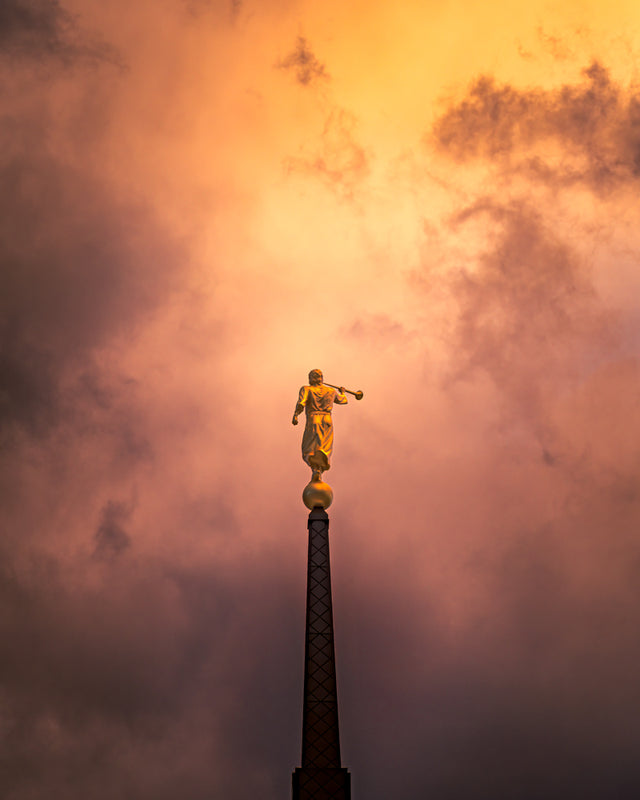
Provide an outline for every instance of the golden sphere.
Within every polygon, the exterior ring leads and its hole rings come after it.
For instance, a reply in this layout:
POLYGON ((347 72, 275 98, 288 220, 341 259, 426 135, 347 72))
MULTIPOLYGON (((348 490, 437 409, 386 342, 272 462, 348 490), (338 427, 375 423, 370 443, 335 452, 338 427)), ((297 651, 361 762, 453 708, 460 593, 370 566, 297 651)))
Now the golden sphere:
POLYGON ((328 484, 322 481, 315 481, 312 479, 303 491, 302 496, 303 501, 307 508, 312 509, 319 506, 325 509, 331 505, 333 498, 333 490, 328 484))

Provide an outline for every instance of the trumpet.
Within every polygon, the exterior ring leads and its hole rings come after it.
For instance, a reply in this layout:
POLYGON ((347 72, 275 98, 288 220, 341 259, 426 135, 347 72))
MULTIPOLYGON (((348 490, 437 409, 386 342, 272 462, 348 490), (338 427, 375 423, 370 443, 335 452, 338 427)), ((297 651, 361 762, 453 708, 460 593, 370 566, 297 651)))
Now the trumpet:
MULTIPOLYGON (((363 397, 363 391, 360 390, 354 391, 348 389, 344 389, 344 391, 354 396, 357 400, 361 400, 363 397)), ((343 388, 323 381, 324 385, 330 386, 331 388, 335 388, 339 390, 343 388)))

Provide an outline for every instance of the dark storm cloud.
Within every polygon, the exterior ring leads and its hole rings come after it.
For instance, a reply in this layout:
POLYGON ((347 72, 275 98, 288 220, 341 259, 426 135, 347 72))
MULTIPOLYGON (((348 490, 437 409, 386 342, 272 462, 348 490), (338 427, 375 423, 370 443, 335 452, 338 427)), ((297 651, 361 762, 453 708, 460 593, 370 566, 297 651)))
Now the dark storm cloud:
POLYGON ((126 788, 138 800, 187 796, 193 800, 217 795, 239 800, 248 796, 275 797, 287 790, 288 774, 276 774, 273 767, 293 757, 299 697, 299 648, 304 622, 302 596, 294 598, 275 553, 245 558, 242 576, 211 564, 198 568, 110 559, 77 566, 93 578, 84 586, 79 575, 42 558, 21 574, 5 566, 0 574, 1 634, 11 646, 0 666, 0 679, 3 689, 3 789, 6 797, 33 796, 58 800, 81 795, 106 800, 126 788))
POLYGON ((305 86, 322 79, 327 79, 329 76, 324 65, 315 55, 312 51, 306 38, 298 36, 294 50, 276 64, 277 68, 293 72, 298 83, 305 86))
MULTIPOLYGON (((442 788, 455 786, 459 797, 471 792, 478 797, 508 797, 515 789, 522 798, 601 798, 610 792, 629 799, 640 789, 640 779, 632 756, 640 743, 640 727, 632 711, 637 705, 640 693, 630 673, 640 654, 640 641, 627 614, 637 607, 638 591, 619 558, 603 548, 600 552, 602 569, 615 571, 620 582, 616 587, 596 578, 582 584, 573 579, 571 565, 565 562, 559 536, 578 537, 591 527, 587 520, 598 504, 587 504, 581 524, 574 527, 565 519, 558 522, 558 530, 542 529, 514 532, 511 544, 497 561, 484 567, 495 602, 486 623, 470 635, 465 654, 476 669, 454 668, 454 687, 445 687, 459 729, 447 743, 451 762, 465 765, 464 770, 441 774, 442 788), (457 704, 461 695, 468 701, 461 709, 457 704)), ((637 560, 640 550, 636 543, 626 552, 637 560)))
POLYGON ((125 525, 131 517, 133 509, 127 504, 110 500, 102 510, 100 523, 95 535, 95 557, 100 558, 110 558, 119 555, 131 546, 131 538, 125 529, 125 525))
POLYGON ((454 272, 447 282, 457 302, 455 371, 460 376, 479 369, 490 375, 513 415, 535 430, 546 465, 557 465, 549 412, 557 394, 568 390, 608 359, 620 354, 619 320, 607 309, 593 286, 590 268, 563 228, 561 215, 548 213, 529 193, 530 186, 541 183, 556 193, 579 184, 606 201, 611 189, 633 187, 638 177, 637 161, 640 138, 639 100, 634 94, 614 84, 605 68, 595 63, 584 71, 585 80, 577 85, 565 85, 556 90, 520 90, 485 77, 473 83, 466 98, 444 111, 433 127, 432 138, 441 154, 461 162, 476 160, 500 171, 502 181, 495 194, 482 197, 453 216, 451 223, 458 232, 471 222, 484 224, 489 234, 490 247, 454 272), (515 189, 509 182, 528 178, 515 189), (505 201, 505 180, 510 187, 505 201))
POLYGON ((91 59, 118 61, 115 50, 96 38, 89 37, 86 33, 80 34, 76 18, 72 15, 56 0, 4 0, 0 6, 0 55, 28 58, 37 62, 51 58, 67 63, 72 62, 79 58, 85 61, 91 59))
MULTIPOLYGON (((483 449, 497 458, 484 463, 486 489, 492 509, 489 521, 471 513, 469 539, 465 549, 449 548, 456 529, 444 530, 433 522, 433 504, 425 501, 422 534, 457 562, 449 580, 440 581, 424 556, 413 577, 408 567, 401 587, 384 588, 387 565, 379 564, 373 554, 354 553, 348 577, 356 586, 339 606, 341 689, 350 706, 342 729, 351 758, 362 767, 353 773, 363 796, 385 797, 512 798, 567 800, 606 798, 608 785, 624 800, 633 799, 640 786, 635 754, 640 744, 640 724, 634 711, 640 698, 634 669, 640 655, 637 571, 640 549, 636 533, 640 520, 639 505, 612 503, 600 475, 572 497, 571 510, 561 507, 550 521, 542 522, 554 504, 552 492, 541 494, 540 510, 534 508, 525 523, 514 525, 504 507, 525 503, 539 479, 512 461, 504 468, 512 474, 506 481, 498 445, 487 442, 483 449), (472 595, 458 599, 455 623, 441 609, 467 580, 474 588, 472 595)), ((464 525, 464 504, 475 502, 482 477, 475 474, 468 481, 460 464, 454 476, 460 507, 453 515, 458 525, 464 525)), ((392 530, 401 534, 407 510, 401 509, 392 530)), ((411 546, 399 536, 398 548, 411 546)), ((475 470, 484 470, 481 456, 475 470)), ((638 435, 637 422, 629 435, 638 435)))
MULTIPOLYGON (((174 409, 163 407, 164 395, 149 400, 147 352, 154 360, 166 333, 180 349, 180 287, 188 281, 191 252, 161 225, 151 207, 125 197, 127 182, 111 183, 99 161, 111 96, 128 76, 85 60, 80 45, 66 48, 73 24, 55 4, 49 17, 42 6, 12 27, 12 49, 21 40, 19 65, 3 63, 7 77, 21 69, 23 97, 2 96, 6 119, 0 151, 0 408, 1 444, 0 634, 6 645, 6 658, 0 659, 1 747, 1 794, 7 798, 110 800, 124 792, 137 800, 274 797, 286 794, 289 776, 276 765, 287 764, 297 750, 298 705, 290 690, 297 680, 303 622, 301 597, 292 602, 280 555, 248 548, 241 565, 206 551, 218 540, 233 548, 240 531, 229 497, 211 487, 200 493, 184 486, 171 470, 180 470, 183 457, 171 445, 190 450, 189 389, 180 385, 183 364, 171 364, 174 409), (71 106, 49 113, 58 77, 71 106), (207 555, 197 564, 193 552, 193 533, 201 533, 207 555), (177 317, 169 320, 170 335, 159 324, 168 306, 177 317), (100 109, 85 101, 89 91, 101 97, 100 109), (159 467, 156 450, 165 447, 171 454, 159 467), (158 476, 150 492, 147 470, 158 476), (131 357, 137 367, 121 365, 131 357)), ((224 425, 225 408, 217 408, 217 425, 224 425)), ((207 342, 208 370, 213 346, 207 342)))
POLYGON ((73 17, 55 0, 5 0, 0 7, 0 50, 27 55, 58 54, 69 46, 69 35, 73 29, 73 17))
MULTIPOLYGON (((11 0, 0 9, 0 47, 13 58, 0 66, 6 75, 26 77, 19 100, 11 94, 12 80, 3 84, 5 123, 1 136, 0 179, 0 435, 6 445, 19 431, 40 437, 81 402, 99 405, 103 401, 94 390, 99 381, 92 373, 91 353, 114 336, 127 330, 166 293, 168 271, 179 249, 158 229, 149 211, 113 197, 105 184, 79 161, 77 166, 53 151, 49 142, 55 122, 48 110, 49 91, 59 75, 67 75, 70 64, 78 67, 77 80, 82 81, 82 69, 94 65, 94 60, 113 62, 113 50, 81 32, 74 18, 57 2, 11 0), (75 393, 61 391, 61 385, 76 370, 81 382, 75 393), (41 72, 31 68, 44 64, 48 68, 41 72)), ((91 138, 97 130, 86 106, 69 133, 75 151, 91 147, 91 138)))
POLYGON ((0 160, 0 214, 1 246, 0 307, 2 311, 2 396, 0 425, 7 433, 15 424, 34 433, 43 431, 63 411, 59 384, 67 369, 81 366, 95 348, 104 344, 111 336, 131 330, 145 311, 149 311, 168 288, 170 266, 177 262, 178 248, 159 231, 148 211, 115 201, 98 181, 59 162, 42 148, 41 154, 6 153, 0 160))
POLYGON ((91 117, 92 104, 86 104, 85 68, 107 107, 114 76, 112 67, 87 62, 94 47, 75 40, 72 20, 56 3, 11 3, 2 7, 2 45, 12 60, 1 62, 4 118, 0 159, 0 484, 2 524, 0 594, 2 636, 7 646, 0 670, 2 707, 2 797, 114 797, 128 785, 136 798, 164 796, 150 776, 157 774, 157 762, 145 771, 143 751, 153 751, 168 718, 176 718, 203 657, 197 632, 174 617, 175 584, 158 565, 129 563, 133 506, 111 498, 130 494, 135 466, 149 461, 155 435, 136 397, 138 382, 103 354, 125 342, 133 342, 152 316, 172 298, 177 275, 190 263, 185 249, 159 224, 153 211, 141 202, 130 202, 100 175, 101 128, 91 117), (71 129, 64 129, 64 115, 49 114, 50 94, 60 76, 73 82, 79 107, 71 129), (184 660, 173 658, 174 635, 183 642, 184 660), (12 79, 20 72, 22 96, 12 96, 12 79), (118 769, 113 769, 124 747, 130 753, 118 769), (102 86, 100 69, 109 71, 102 86))
POLYGON ((510 174, 520 173, 533 180, 541 181, 559 187, 584 184, 598 193, 605 193, 629 183, 635 183, 640 176, 640 96, 634 90, 625 90, 613 82, 607 69, 595 62, 583 71, 584 80, 576 84, 567 84, 553 90, 532 89, 524 90, 498 83, 491 77, 481 77, 472 86, 464 100, 455 103, 440 116, 432 131, 433 140, 440 151, 462 162, 474 159, 489 159, 510 174))
MULTIPOLYGON (((501 180, 492 194, 484 180, 481 195, 451 216, 449 233, 480 243, 463 261, 422 268, 430 289, 449 299, 446 337, 449 348, 444 393, 450 403, 461 386, 484 426, 450 484, 461 499, 458 526, 470 526, 463 548, 452 548, 456 585, 468 584, 461 632, 437 617, 441 597, 430 597, 434 618, 421 642, 408 626, 391 634, 392 649, 414 666, 395 699, 394 723, 376 721, 374 709, 366 717, 384 742, 374 763, 390 755, 414 796, 572 800, 613 796, 631 800, 640 790, 635 754, 640 746, 640 729, 634 711, 639 701, 635 666, 640 658, 638 583, 640 504, 637 452, 640 423, 636 412, 640 367, 626 339, 624 313, 600 295, 583 245, 591 233, 567 224, 563 212, 564 190, 577 187, 590 194, 601 219, 613 228, 619 195, 611 189, 636 191, 638 123, 636 96, 614 83, 605 69, 593 64, 579 83, 554 90, 520 90, 483 77, 436 121, 431 138, 450 170, 473 162, 501 180), (491 510, 463 516, 465 503, 475 504, 484 492, 491 510), (540 203, 540 184, 551 190, 540 203)), ((379 673, 366 677, 368 693, 388 709, 392 694, 379 673)), ((455 529, 431 533, 443 549, 455 529)), ((384 642, 374 644, 384 662, 384 642)), ((614 254, 606 268, 616 270, 614 254)))
POLYGON ((598 300, 582 261, 539 213, 523 201, 503 206, 491 200, 484 200, 458 213, 452 223, 461 231, 469 220, 481 217, 492 226, 494 246, 480 256, 469 269, 462 264, 450 283, 458 304, 455 370, 458 377, 476 369, 485 370, 517 406, 519 414, 534 420, 538 417, 540 396, 552 384, 558 386, 570 381, 596 365, 609 350, 612 334, 610 320, 598 300))

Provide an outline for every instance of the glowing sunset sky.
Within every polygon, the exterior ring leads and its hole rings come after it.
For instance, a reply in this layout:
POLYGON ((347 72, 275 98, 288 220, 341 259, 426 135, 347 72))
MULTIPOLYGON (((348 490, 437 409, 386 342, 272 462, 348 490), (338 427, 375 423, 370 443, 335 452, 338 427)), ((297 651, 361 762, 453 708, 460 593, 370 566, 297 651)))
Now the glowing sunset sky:
POLYGON ((336 410, 331 539, 343 761, 352 773, 354 800, 507 800, 634 799, 640 796, 640 415, 640 4, 630 2, 297 2, 293 0, 5 0, 0 6, 1 111, 0 579, 2 795, 7 800, 272 800, 289 797, 290 776, 300 757, 307 512, 299 496, 310 474, 300 458, 301 428, 289 424, 299 388, 312 368, 366 396, 336 410))

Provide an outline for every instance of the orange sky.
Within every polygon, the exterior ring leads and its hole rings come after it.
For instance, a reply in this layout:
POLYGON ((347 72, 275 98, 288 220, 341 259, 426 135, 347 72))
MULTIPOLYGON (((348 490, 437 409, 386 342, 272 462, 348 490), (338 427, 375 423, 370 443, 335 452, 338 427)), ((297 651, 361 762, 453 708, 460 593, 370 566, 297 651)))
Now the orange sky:
POLYGON ((366 396, 336 410, 331 531, 344 762, 353 772, 354 798, 388 799, 401 776, 402 797, 542 797, 603 797, 613 784, 622 799, 637 795, 637 639, 639 310, 638 231, 640 6, 636 3, 271 2, 10 0, 0 22, 3 135, 3 444, 5 640, 14 644, 4 676, 11 762, 9 798, 177 797, 285 797, 299 748, 306 513, 299 497, 309 473, 299 456, 301 430, 289 423, 299 388, 311 367, 366 396))

